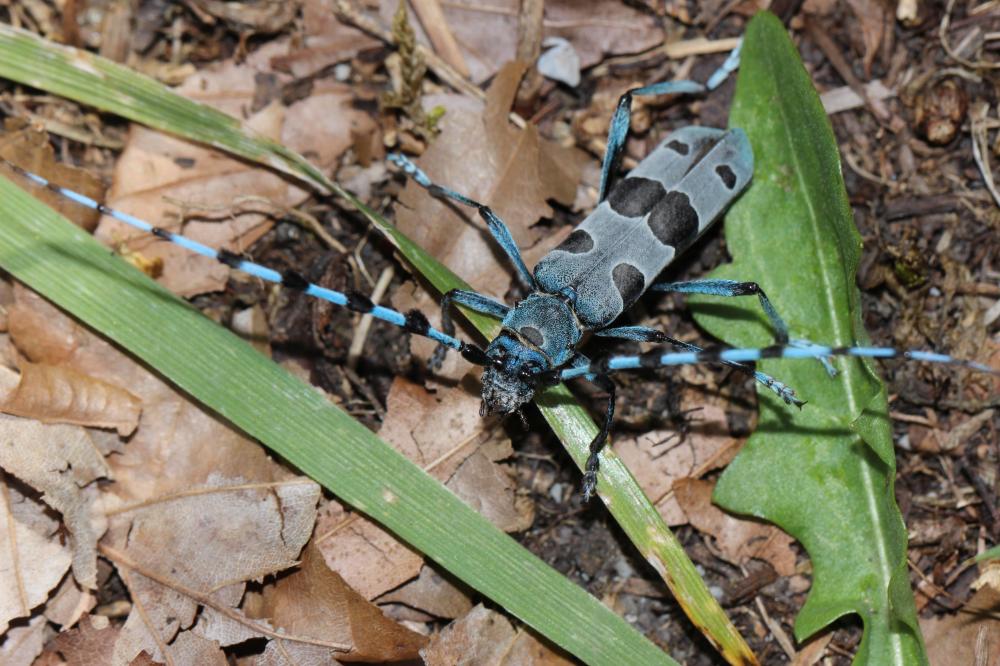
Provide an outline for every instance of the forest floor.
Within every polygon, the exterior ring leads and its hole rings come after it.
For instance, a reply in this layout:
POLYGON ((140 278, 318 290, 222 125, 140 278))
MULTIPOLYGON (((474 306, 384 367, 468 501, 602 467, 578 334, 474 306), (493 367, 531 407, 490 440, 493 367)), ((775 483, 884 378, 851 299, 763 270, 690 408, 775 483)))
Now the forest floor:
MULTIPOLYGON (((530 266, 561 240, 595 203, 603 143, 618 97, 630 87, 678 77, 704 81, 722 62, 761 3, 527 0, 418 2, 407 18, 420 50, 398 20, 395 1, 280 3, 146 0, 126 9, 118 3, 0 5, 0 19, 75 46, 97 51, 236 115, 301 152, 477 289, 507 302, 525 295, 472 216, 429 199, 384 162, 386 153, 399 150, 415 159, 441 184, 493 205, 509 224, 530 266), (495 162, 517 125, 537 129, 537 137, 495 162), (544 67, 505 68, 518 55, 532 63, 544 52, 544 67), (528 188, 511 170, 539 175, 528 188)), ((1000 70, 1000 4, 805 0, 770 5, 786 26, 820 95, 839 144, 848 196, 864 244, 858 279, 865 327, 876 345, 931 349, 995 364, 1000 356, 1000 70)), ((438 374, 425 370, 432 346, 393 328, 235 275, 190 268, 175 247, 153 250, 103 221, 96 234, 212 317, 254 339, 260 348, 328 393, 331 399, 386 440, 420 449, 442 432, 512 452, 502 468, 510 485, 485 495, 521 544, 610 606, 677 660, 690 665, 722 663, 599 502, 581 503, 579 472, 534 408, 522 419, 479 419, 476 382, 468 365, 450 358, 438 374)), ((726 517, 708 501, 714 481, 754 428, 757 397, 745 375, 702 368, 622 376, 618 385, 615 447, 657 461, 653 469, 635 471, 761 663, 848 664, 862 637, 860 621, 849 615, 806 646, 794 643, 793 623, 809 592, 811 568, 805 549, 766 526, 726 517), (760 538, 774 542, 761 552, 747 546, 760 538)), ((254 169, 209 163, 192 171, 175 146, 119 120, 36 91, 0 85, 0 113, 45 127, 59 156, 111 185, 107 201, 153 221, 172 215, 263 264, 298 271, 319 284, 363 292, 379 303, 436 314, 438 295, 426 288, 358 212, 254 169)), ((955 612, 986 599, 971 558, 1000 540, 998 396, 962 391, 964 373, 941 366, 889 361, 881 365, 888 387, 897 465, 895 493, 909 534, 910 579, 933 663, 973 663, 978 626, 960 628, 955 612)), ((380 544, 384 560, 335 543, 348 522, 342 507, 322 498, 314 537, 327 561, 363 596, 406 627, 426 636, 468 616, 482 599, 465 587, 417 587, 420 559, 380 544)), ((638 100, 625 160, 632 165, 672 129, 690 124, 725 127, 736 76, 706 95, 638 100)), ((677 339, 708 342, 679 297, 646 296, 631 321, 661 327, 677 339)), ((697 279, 729 258, 720 224, 670 267, 671 280, 697 279)), ((104 565, 90 607, 119 627, 130 617, 132 583, 104 565)), ((54 638, 50 626, 41 658, 57 663, 83 644, 54 638)), ((600 417, 604 394, 581 383, 573 392, 600 417)), ((635 352, 637 344, 590 341, 584 349, 635 352)), ((561 657, 540 641, 532 663, 556 663, 561 657)), ((252 661, 260 645, 227 649, 227 658, 252 661)), ((993 626, 989 645, 1000 650, 1000 631, 993 626)), ((370 544, 377 538, 360 530, 353 538, 370 544)))

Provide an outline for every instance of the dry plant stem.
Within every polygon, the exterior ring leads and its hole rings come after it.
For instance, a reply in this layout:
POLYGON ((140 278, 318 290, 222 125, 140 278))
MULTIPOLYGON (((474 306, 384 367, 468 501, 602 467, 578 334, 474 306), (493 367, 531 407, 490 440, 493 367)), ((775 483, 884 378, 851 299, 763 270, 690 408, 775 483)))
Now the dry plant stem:
MULTIPOLYGON (((516 55, 517 59, 529 63, 536 63, 540 55, 543 37, 544 0, 521 0, 518 21, 518 37, 516 55)), ((536 67, 529 67, 518 91, 517 104, 521 106, 528 106, 537 96, 542 83, 542 76, 536 67)))
POLYGON ((469 78, 470 72, 453 34, 450 29, 438 0, 409 0, 431 43, 438 54, 447 63, 463 78, 469 78))
POLYGON ((252 195, 235 197, 230 206, 213 206, 205 204, 194 204, 167 197, 165 200, 179 207, 184 212, 183 219, 187 219, 193 216, 193 212, 204 213, 220 213, 226 216, 231 216, 236 212, 244 212, 244 207, 249 208, 253 205, 259 205, 268 209, 267 213, 271 214, 276 211, 295 220, 300 225, 313 233, 327 246, 343 254, 348 254, 348 249, 338 241, 324 229, 321 223, 313 216, 293 208, 278 204, 266 198, 252 195))
POLYGON ((978 61, 971 61, 963 57, 952 48, 947 35, 951 20, 951 15, 955 4, 955 0, 949 0, 940 24, 939 31, 939 39, 945 52, 956 61, 965 66, 973 70, 984 69, 996 69, 1000 68, 1000 62, 978 61))
MULTIPOLYGON (((353 648, 349 645, 278 632, 249 619, 232 609, 216 602, 209 596, 165 578, 155 572, 144 569, 142 565, 134 561, 121 551, 100 543, 98 549, 102 555, 114 563, 123 577, 127 578, 127 571, 133 571, 167 588, 178 592, 240 624, 266 637, 277 640, 284 640, 323 647, 340 652, 348 652, 353 648)), ((166 646, 161 644, 161 649, 166 655, 166 646)), ((154 639, 159 640, 154 632, 154 639)))
POLYGON ((811 39, 824 54, 841 77, 864 102, 869 111, 881 122, 889 121, 890 114, 884 106, 875 104, 868 94, 864 85, 854 74, 852 69, 825 30, 814 20, 807 20, 806 26, 811 39))
MULTIPOLYGON (((354 332, 347 358, 347 365, 350 370, 355 370, 366 341, 373 319, 372 314, 365 314, 361 318, 354 332)), ((379 304, 394 276, 394 267, 390 265, 383 269, 370 296, 372 303, 379 304)))
POLYGON ((1000 207, 1000 193, 997 188, 989 162, 988 138, 987 133, 987 115, 989 108, 989 104, 982 104, 978 110, 969 109, 970 119, 973 157, 982 174, 985 185, 992 196, 997 206, 1000 207))
POLYGON ((611 67, 633 65, 665 55, 670 59, 682 59, 690 56, 720 53, 727 53, 733 50, 739 42, 739 38, 729 38, 714 40, 699 37, 694 39, 677 41, 665 43, 643 53, 608 58, 592 70, 592 76, 599 77, 607 73, 611 67))
MULTIPOLYGON (((444 82, 457 91, 485 101, 485 92, 463 76, 432 51, 418 43, 417 51, 424 59, 428 67, 444 82)), ((391 45, 395 45, 395 41, 391 33, 382 27, 374 20, 358 11, 348 0, 336 0, 336 13, 345 20, 375 37, 391 45)), ((516 126, 523 129, 528 123, 519 115, 512 113, 509 118, 516 126)))
MULTIPOLYGON (((11 545, 16 546, 17 542, 14 520, 8 519, 11 515, 11 504, 6 472, 0 468, 0 508, 8 517, 7 523, 8 527, 7 540, 11 545)), ((18 610, 19 616, 26 616, 30 614, 31 605, 28 601, 28 596, 22 576, 16 576, 17 584, 17 598, 19 606, 18 610)), ((20 552, 18 548, 14 547, 10 549, 10 560, 9 565, 12 571, 21 571, 20 552)))
POLYGON ((757 608, 765 624, 770 630, 778 643, 786 654, 790 661, 794 662, 797 655, 795 648, 788 636, 778 622, 771 618, 765 606, 761 597, 757 596, 755 600, 757 608))
MULTIPOLYGON (((165 656, 167 666, 174 666, 173 660, 167 648, 161 637, 159 632, 151 631, 149 632, 160 651, 165 656)), ((155 623, 151 621, 141 600, 135 599, 133 602, 133 608, 137 611, 141 618, 143 624, 148 628, 154 626, 155 623)), ((127 589, 133 589, 130 573, 128 567, 117 567, 119 576, 127 589)), ((99 545, 99 550, 105 550, 99 545)))

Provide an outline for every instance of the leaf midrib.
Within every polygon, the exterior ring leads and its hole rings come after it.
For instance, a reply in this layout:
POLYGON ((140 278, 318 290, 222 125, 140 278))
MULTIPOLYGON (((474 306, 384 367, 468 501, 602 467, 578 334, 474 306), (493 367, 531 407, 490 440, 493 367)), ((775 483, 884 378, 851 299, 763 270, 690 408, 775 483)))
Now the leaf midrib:
MULTIPOLYGON (((833 274, 823 253, 815 250, 821 247, 820 221, 811 197, 804 197, 813 238, 814 257, 820 268, 820 276, 828 314, 837 311, 834 295, 834 284, 830 281, 833 274)), ((868 465, 860 463, 859 472, 864 484, 867 511, 876 534, 886 534, 885 522, 878 505, 875 481, 868 465)), ((794 165, 799 192, 806 192, 812 189, 806 181, 803 165, 795 151, 785 104, 781 102, 778 106, 785 143, 794 165)), ((847 374, 855 372, 850 364, 840 363, 841 369, 839 376, 852 415, 861 415, 860 403, 853 381, 849 381, 847 374)), ((892 571, 884 540, 877 538, 873 540, 878 562, 878 569, 881 573, 880 591, 888 592, 892 571)), ((846 336, 840 317, 833 316, 829 319, 835 342, 853 344, 854 340, 846 336)), ((892 653, 896 663, 903 665, 901 637, 897 634, 890 634, 893 645, 892 653)), ((776 57, 773 51, 768 51, 768 60, 771 65, 776 57)))

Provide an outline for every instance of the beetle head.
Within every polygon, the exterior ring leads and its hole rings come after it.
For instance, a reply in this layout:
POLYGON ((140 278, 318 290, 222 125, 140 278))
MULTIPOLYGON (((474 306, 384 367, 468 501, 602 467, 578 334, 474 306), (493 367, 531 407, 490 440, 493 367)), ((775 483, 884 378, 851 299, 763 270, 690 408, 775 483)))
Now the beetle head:
POLYGON ((482 415, 497 413, 506 414, 515 411, 532 399, 536 391, 558 382, 558 372, 552 368, 548 359, 539 351, 530 348, 509 332, 504 331, 490 343, 486 350, 488 361, 482 376, 482 402, 480 411, 482 415))

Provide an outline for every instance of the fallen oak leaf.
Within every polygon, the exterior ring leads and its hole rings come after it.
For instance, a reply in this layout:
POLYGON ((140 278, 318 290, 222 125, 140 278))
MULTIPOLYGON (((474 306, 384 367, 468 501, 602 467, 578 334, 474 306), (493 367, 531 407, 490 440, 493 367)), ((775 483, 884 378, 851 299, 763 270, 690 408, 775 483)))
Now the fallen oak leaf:
MULTIPOLYGON (((236 609, 242 599, 246 581, 259 579, 295 565, 297 555, 311 535, 320 488, 312 481, 300 478, 274 483, 246 483, 239 479, 212 478, 205 486, 135 504, 109 508, 110 529, 101 546, 101 552, 116 565, 134 603, 115 654, 129 661, 143 649, 157 660, 162 660, 165 648, 181 630, 192 626, 199 606, 207 606, 239 622, 243 619, 236 609)), ((268 632, 267 627, 250 627, 251 633, 268 632)))
MULTIPOLYGON (((254 210, 228 210, 233 202, 249 192, 277 204, 279 208, 295 206, 307 198, 307 192, 273 172, 224 155, 211 148, 194 144, 139 126, 133 126, 127 146, 116 163, 114 181, 108 205, 155 224, 184 234, 209 246, 243 253, 274 224, 268 216, 254 210), (224 208, 223 215, 199 213, 198 218, 180 220, 167 198, 199 210, 224 208)), ((179 92, 238 118, 248 116, 244 123, 257 133, 308 155, 321 168, 328 168, 353 143, 355 135, 375 126, 368 114, 353 107, 354 90, 346 84, 322 80, 316 82, 308 96, 284 106, 280 97, 283 86, 294 81, 289 73, 273 70, 271 60, 288 52, 289 39, 275 41, 255 51, 243 63, 230 60, 215 69, 199 71, 178 88, 179 92)), ((160 282, 183 297, 223 289, 231 269, 105 216, 94 236, 111 247, 141 255, 146 261, 162 260, 160 282)))
POLYGON ((419 650, 428 639, 385 617, 380 610, 345 583, 344 579, 326 565, 323 555, 312 545, 305 547, 300 565, 293 572, 279 578, 274 584, 266 586, 259 594, 250 595, 245 606, 248 616, 267 619, 271 624, 297 636, 321 637, 348 645, 350 650, 335 657, 341 661, 397 661, 416 658, 419 650))
POLYGON ((463 617, 453 622, 433 638, 429 646, 420 652, 426 666, 446 666, 458 663, 470 663, 494 666, 514 665, 547 666, 567 666, 574 662, 553 650, 526 631, 516 629, 506 617, 481 605, 477 605, 463 617))
POLYGON ((8 482, 6 476, 0 476, 0 634, 7 632, 12 620, 30 615, 33 608, 43 603, 65 574, 71 563, 71 554, 61 543, 57 533, 58 525, 46 516, 46 506, 40 502, 24 496, 8 482))
POLYGON ((106 521, 96 506, 96 487, 85 488, 100 478, 109 478, 111 474, 102 454, 96 449, 86 430, 75 426, 42 424, 34 420, 0 415, 0 467, 41 493, 43 501, 62 515, 65 526, 70 535, 73 573, 78 583, 87 588, 97 589, 97 576, 96 543, 106 529, 106 521))
MULTIPOLYGON (((512 452, 509 440, 495 421, 478 417, 479 397, 461 388, 438 387, 435 393, 403 378, 395 378, 386 401, 386 418, 378 435, 438 480, 448 481, 469 456, 480 450, 491 461, 509 457, 512 452)), ((423 565, 423 557, 362 515, 349 511, 335 500, 324 505, 317 520, 315 544, 322 552, 327 564, 366 599, 373 599, 416 577, 423 565)), ((498 511, 510 525, 519 526, 512 497, 499 488, 489 503, 509 507, 498 511)))
MULTIPOLYGON (((68 367, 24 362, 19 365, 20 375, 16 386, 4 395, 0 394, 0 412, 37 420, 46 423, 60 423, 99 428, 113 428, 123 437, 131 434, 137 428, 141 407, 139 399, 123 388, 75 371, 68 367)), ((10 371, 0 370, 0 385, 8 383, 10 371)))
POLYGON ((673 488, 678 502, 693 526, 701 532, 713 537, 723 557, 732 564, 741 565, 749 558, 758 559, 769 563, 780 576, 792 576, 795 572, 796 555, 791 548, 794 539, 773 525, 731 516, 710 503, 715 483, 698 479, 686 478, 674 481, 673 488))

